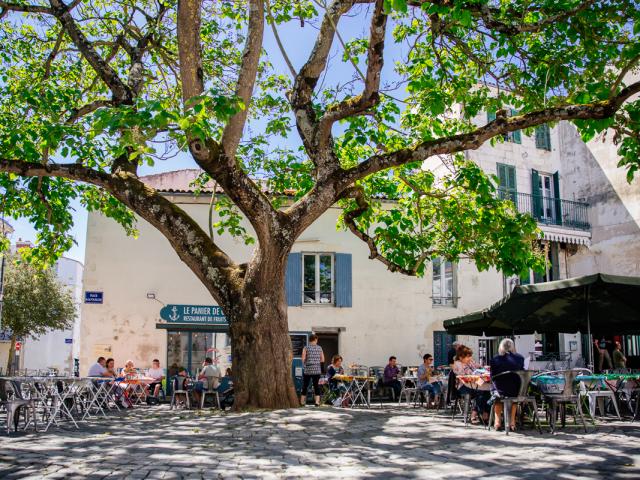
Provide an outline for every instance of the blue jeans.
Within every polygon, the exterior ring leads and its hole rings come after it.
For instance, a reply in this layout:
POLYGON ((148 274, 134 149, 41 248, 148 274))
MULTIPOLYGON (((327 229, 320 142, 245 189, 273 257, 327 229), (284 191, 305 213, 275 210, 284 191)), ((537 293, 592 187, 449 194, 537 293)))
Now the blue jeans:
POLYGON ((434 382, 436 383, 430 383, 424 384, 420 387, 422 391, 429 392, 431 396, 437 396, 442 395, 442 387, 440 383, 438 382, 434 382))
POLYGON ((460 395, 470 394, 471 399, 475 399, 475 406, 473 410, 479 413, 488 413, 489 411, 488 401, 490 397, 490 391, 472 389, 464 385, 457 389, 460 395))

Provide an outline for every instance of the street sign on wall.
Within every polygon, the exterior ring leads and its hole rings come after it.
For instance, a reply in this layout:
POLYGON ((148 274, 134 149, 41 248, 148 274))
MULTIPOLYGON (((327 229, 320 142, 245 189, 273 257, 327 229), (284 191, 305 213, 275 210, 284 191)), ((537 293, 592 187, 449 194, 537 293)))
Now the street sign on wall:
POLYGON ((228 322, 223 312, 221 307, 217 306, 189 305, 175 305, 171 304, 163 307, 160 311, 160 317, 170 323, 194 324, 209 325, 228 325, 228 322))
POLYGON ((85 300, 84 300, 86 304, 102 304, 103 302, 103 292, 89 291, 85 291, 85 300))

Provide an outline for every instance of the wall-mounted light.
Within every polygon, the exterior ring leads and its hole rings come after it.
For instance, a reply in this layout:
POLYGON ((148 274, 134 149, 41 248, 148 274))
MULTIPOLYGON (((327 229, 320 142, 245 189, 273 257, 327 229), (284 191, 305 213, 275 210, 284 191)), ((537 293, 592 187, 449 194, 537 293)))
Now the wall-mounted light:
POLYGON ((152 300, 154 300, 160 303, 164 306, 165 304, 157 298, 155 292, 147 292, 146 295, 147 299, 152 300))

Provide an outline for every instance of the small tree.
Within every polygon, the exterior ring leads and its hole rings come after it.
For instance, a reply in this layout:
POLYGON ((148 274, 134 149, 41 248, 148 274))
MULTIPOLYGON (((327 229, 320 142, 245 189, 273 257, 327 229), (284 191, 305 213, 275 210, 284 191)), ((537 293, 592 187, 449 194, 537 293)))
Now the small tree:
POLYGON ((67 288, 59 282, 51 269, 41 270, 29 263, 21 260, 20 256, 12 256, 7 259, 2 326, 11 331, 11 342, 6 371, 10 371, 14 361, 16 339, 29 336, 35 338, 51 330, 68 328, 73 322, 76 315, 76 308, 71 294, 67 288))

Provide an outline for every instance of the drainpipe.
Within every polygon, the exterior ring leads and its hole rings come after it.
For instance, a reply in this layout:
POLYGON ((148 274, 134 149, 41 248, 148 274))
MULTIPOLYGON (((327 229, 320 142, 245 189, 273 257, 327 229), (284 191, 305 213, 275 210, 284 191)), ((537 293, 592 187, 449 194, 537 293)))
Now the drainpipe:
POLYGON ((5 255, 1 253, 0 258, 0 329, 2 326, 2 320, 3 302, 4 282, 5 260, 5 255))

